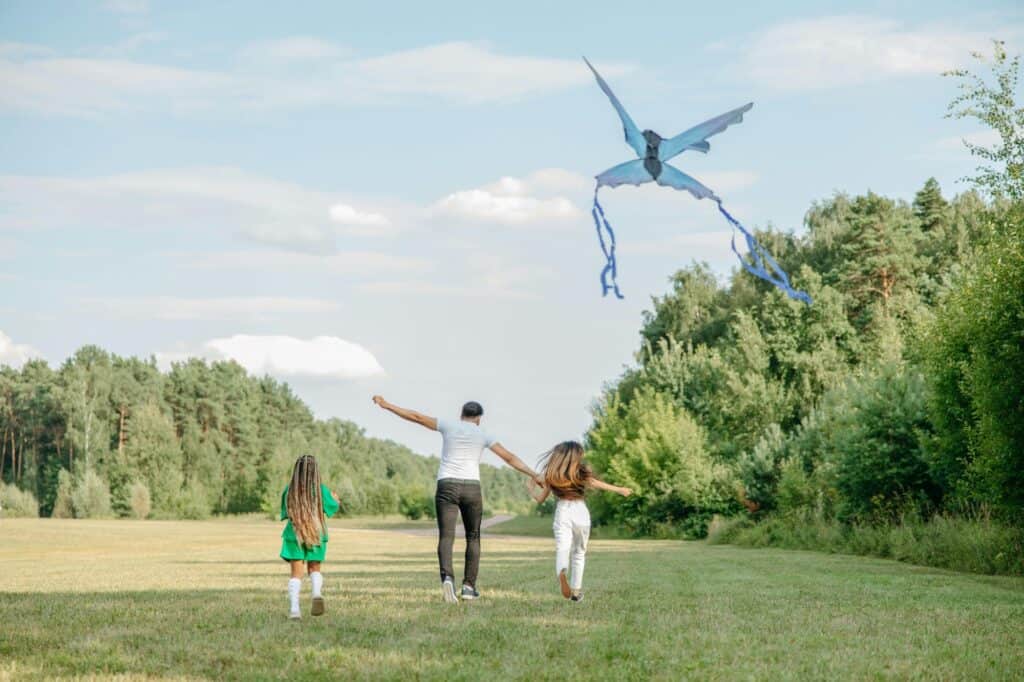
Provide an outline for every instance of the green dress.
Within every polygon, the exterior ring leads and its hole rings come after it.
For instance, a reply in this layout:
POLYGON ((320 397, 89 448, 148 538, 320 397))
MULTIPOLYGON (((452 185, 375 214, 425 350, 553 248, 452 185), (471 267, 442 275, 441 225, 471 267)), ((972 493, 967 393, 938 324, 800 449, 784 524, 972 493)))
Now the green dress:
MULTIPOLYGON (((282 532, 283 541, 280 556, 285 561, 299 560, 304 561, 323 561, 326 553, 328 538, 326 526, 320 544, 314 547, 305 547, 299 543, 290 519, 282 532)), ((339 510, 339 506, 332 496, 326 485, 321 484, 321 493, 323 510, 326 517, 331 517, 339 510)), ((280 520, 288 519, 287 508, 287 497, 288 489, 287 485, 282 494, 280 520)))

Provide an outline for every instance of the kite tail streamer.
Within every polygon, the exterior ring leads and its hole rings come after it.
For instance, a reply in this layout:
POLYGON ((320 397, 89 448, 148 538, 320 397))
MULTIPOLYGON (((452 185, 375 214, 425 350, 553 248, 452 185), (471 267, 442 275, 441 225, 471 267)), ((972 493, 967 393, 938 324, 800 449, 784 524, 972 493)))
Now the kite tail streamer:
POLYGON ((714 198, 722 215, 737 229, 742 233, 746 241, 749 254, 753 264, 749 263, 738 251, 735 244, 735 230, 732 237, 731 248, 738 258, 742 266, 747 272, 768 282, 779 288, 791 298, 802 301, 809 305, 812 303, 811 297, 805 292, 793 289, 787 275, 767 250, 757 242, 755 238, 726 210, 719 199, 714 198))
POLYGON ((616 243, 614 231, 605 217, 603 209, 598 200, 598 192, 600 184, 595 189, 592 213, 601 248, 606 258, 606 264, 601 273, 602 296, 607 296, 609 291, 614 292, 615 296, 620 299, 624 298, 619 289, 616 281, 617 271, 617 266, 615 253, 616 243), (602 226, 608 235, 607 244, 602 231, 602 226))

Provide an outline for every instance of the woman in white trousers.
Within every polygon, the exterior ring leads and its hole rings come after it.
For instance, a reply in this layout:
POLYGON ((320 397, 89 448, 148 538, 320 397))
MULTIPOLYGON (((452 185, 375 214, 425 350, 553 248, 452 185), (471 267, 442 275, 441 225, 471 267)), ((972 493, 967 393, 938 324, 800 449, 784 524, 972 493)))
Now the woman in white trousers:
POLYGON ((531 490, 532 494, 538 503, 544 502, 551 493, 558 499, 553 524, 556 547, 556 571, 562 595, 566 598, 576 602, 583 601, 582 582, 591 523, 589 511, 584 500, 585 492, 590 488, 609 491, 625 496, 632 495, 631 489, 608 484, 596 478, 588 464, 583 460, 584 450, 578 442, 567 441, 557 445, 545 455, 542 461, 542 473, 545 483, 543 488, 531 490))

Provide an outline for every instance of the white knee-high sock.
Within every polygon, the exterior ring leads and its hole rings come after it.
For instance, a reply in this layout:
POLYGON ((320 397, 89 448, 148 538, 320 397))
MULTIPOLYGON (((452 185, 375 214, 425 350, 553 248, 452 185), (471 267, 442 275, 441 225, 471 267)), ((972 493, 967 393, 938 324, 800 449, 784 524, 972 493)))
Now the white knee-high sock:
POLYGON ((302 582, 300 578, 291 578, 288 582, 288 592, 290 603, 290 608, 291 612, 299 612, 299 596, 302 582))
POLYGON ((323 575, 318 571, 309 573, 312 585, 312 597, 322 597, 321 593, 323 582, 323 575))

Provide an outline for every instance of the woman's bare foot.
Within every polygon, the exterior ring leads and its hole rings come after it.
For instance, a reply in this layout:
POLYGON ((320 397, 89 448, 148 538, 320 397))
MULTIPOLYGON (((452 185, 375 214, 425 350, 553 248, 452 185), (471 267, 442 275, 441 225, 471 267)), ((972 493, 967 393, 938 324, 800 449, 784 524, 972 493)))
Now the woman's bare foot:
POLYGON ((561 593, 564 598, 569 599, 572 595, 572 591, 569 584, 565 571, 564 570, 559 573, 559 577, 561 593))

